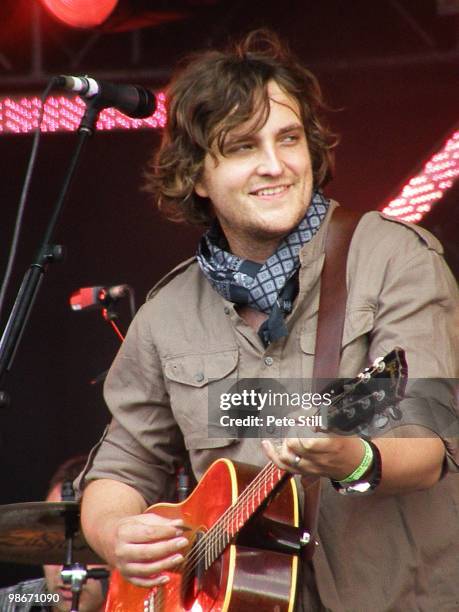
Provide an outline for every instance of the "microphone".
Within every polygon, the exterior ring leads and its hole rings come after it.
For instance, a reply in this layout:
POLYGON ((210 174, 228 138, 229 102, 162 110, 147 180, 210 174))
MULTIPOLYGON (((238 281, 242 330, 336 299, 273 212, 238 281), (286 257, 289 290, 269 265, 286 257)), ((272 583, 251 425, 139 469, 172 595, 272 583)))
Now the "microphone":
POLYGON ((124 284, 107 287, 100 286, 79 288, 79 289, 70 295, 70 305, 72 310, 76 311, 103 306, 107 306, 123 297, 132 290, 129 285, 124 284))
POLYGON ((146 118, 154 113, 156 106, 156 101, 154 95, 148 90, 138 85, 118 84, 96 80, 87 76, 71 76, 61 75, 56 78, 56 85, 61 88, 75 92, 84 99, 95 101, 99 109, 113 107, 132 118, 146 118))

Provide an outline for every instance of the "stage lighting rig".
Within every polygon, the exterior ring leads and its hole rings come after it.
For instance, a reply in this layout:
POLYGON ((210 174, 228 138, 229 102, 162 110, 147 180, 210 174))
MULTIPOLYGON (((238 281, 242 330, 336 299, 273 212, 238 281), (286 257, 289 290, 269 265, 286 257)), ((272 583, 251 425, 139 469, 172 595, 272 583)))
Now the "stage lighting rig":
POLYGON ((53 17, 71 27, 86 29, 96 28, 106 32, 123 31, 147 27, 157 26, 163 23, 187 18, 193 10, 201 6, 207 6, 217 4, 219 0, 96 0, 40 0, 42 4, 53 17))

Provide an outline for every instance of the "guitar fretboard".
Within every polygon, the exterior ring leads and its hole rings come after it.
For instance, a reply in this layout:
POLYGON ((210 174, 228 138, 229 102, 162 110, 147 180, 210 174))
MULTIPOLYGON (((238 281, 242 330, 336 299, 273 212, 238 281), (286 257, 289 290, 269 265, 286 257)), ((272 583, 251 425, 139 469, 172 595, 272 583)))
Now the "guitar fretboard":
POLYGON ((240 495, 237 500, 202 537, 191 554, 204 560, 205 569, 209 568, 212 563, 219 557, 229 543, 239 532, 247 522, 267 499, 287 473, 272 463, 268 463, 240 495))

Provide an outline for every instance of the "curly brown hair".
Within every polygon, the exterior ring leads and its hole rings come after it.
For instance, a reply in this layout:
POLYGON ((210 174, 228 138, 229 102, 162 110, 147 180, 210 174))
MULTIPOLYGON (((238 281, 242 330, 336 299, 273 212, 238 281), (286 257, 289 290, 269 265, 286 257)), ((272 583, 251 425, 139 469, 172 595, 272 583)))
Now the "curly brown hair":
POLYGON ((251 123, 252 133, 263 126, 269 115, 268 83, 272 81, 298 102, 311 156, 315 188, 322 187, 331 178, 333 164, 332 151, 337 141, 336 137, 324 124, 320 115, 324 107, 321 91, 316 77, 302 65, 272 31, 263 29, 251 32, 239 43, 234 44, 226 51, 209 50, 188 57, 173 77, 167 91, 167 123, 163 133, 160 147, 147 168, 145 189, 155 196, 159 208, 170 220, 208 226, 214 216, 210 201, 197 195, 194 188, 200 177, 206 153, 212 155, 212 146, 216 146, 222 156, 226 136, 234 128, 255 117, 256 121, 251 123))

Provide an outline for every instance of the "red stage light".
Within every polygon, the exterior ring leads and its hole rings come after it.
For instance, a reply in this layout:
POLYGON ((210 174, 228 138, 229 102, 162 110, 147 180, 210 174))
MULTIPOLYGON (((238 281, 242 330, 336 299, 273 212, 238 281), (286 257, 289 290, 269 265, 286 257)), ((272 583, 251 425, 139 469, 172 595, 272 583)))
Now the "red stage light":
POLYGON ((59 20, 72 27, 83 28, 90 28, 95 27, 103 23, 113 11, 119 0, 41 0, 42 3, 51 14, 59 20))
POLYGON ((455 130, 446 141, 441 149, 432 156, 425 164, 420 172, 414 176, 403 186, 398 195, 382 209, 385 214, 407 221, 418 223, 443 196, 448 189, 450 189, 459 176, 459 130, 455 130))
MULTIPOLYGON (((40 0, 43 5, 53 17, 71 27, 80 28, 98 28, 104 31, 126 31, 146 27, 157 26, 161 24, 186 18, 189 12, 183 9, 180 2, 181 10, 158 10, 154 10, 152 0, 40 0)), ((201 3, 206 0, 197 0, 201 3)), ((171 1, 170 4, 178 4, 171 1)))

